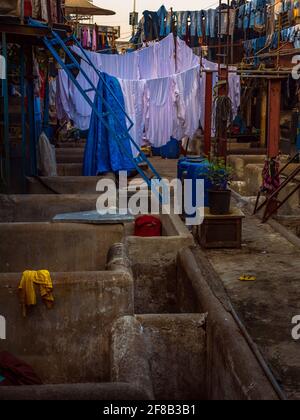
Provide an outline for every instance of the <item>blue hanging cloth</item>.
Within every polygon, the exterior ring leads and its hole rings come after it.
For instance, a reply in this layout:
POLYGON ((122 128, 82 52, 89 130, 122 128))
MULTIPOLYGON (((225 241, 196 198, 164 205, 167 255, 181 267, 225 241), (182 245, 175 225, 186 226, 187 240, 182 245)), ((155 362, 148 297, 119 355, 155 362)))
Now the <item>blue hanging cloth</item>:
POLYGON ((84 176, 95 176, 109 172, 131 171, 135 169, 130 141, 129 137, 121 140, 127 153, 125 154, 123 150, 119 145, 116 139, 116 134, 121 132, 126 133, 127 129, 124 111, 117 105, 116 100, 110 93, 108 87, 112 90, 124 110, 125 108, 123 93, 120 85, 117 79, 106 74, 103 74, 104 80, 100 79, 97 90, 98 95, 95 101, 98 111, 103 114, 110 112, 107 106, 102 99, 103 97, 113 111, 115 115, 109 114, 104 117, 109 129, 104 124, 97 116, 97 114, 93 111, 90 124, 89 133, 85 149, 83 172, 84 176))

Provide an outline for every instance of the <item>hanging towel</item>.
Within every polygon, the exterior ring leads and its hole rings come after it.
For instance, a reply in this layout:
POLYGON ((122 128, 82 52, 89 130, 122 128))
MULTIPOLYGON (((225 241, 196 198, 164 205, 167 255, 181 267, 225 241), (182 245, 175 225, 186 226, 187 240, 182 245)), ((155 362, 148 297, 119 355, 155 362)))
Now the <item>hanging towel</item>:
POLYGON ((27 309, 28 307, 37 305, 37 300, 35 290, 35 285, 39 285, 42 299, 48 308, 51 309, 54 303, 54 298, 52 293, 53 289, 53 285, 49 271, 45 270, 38 271, 26 271, 23 273, 21 281, 19 286, 20 298, 22 305, 23 316, 26 317, 27 309))

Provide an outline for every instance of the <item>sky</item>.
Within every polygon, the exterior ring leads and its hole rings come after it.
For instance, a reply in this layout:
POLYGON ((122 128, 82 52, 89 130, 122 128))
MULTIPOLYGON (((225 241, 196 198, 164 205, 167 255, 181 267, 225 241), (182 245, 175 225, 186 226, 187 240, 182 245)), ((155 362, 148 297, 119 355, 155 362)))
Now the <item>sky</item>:
MULTIPOLYGON (((121 37, 127 40, 130 36, 131 32, 129 25, 129 14, 133 9, 133 0, 94 0, 93 3, 97 6, 116 11, 116 15, 111 17, 101 16, 96 18, 95 20, 98 24, 118 26, 121 26, 121 37)), ((215 8, 219 4, 218 0, 145 0, 136 0, 137 5, 137 9, 139 13, 139 18, 141 18, 143 10, 148 10, 157 11, 163 3, 167 9, 173 7, 174 11, 187 10, 196 10, 205 9, 209 7, 215 8)))

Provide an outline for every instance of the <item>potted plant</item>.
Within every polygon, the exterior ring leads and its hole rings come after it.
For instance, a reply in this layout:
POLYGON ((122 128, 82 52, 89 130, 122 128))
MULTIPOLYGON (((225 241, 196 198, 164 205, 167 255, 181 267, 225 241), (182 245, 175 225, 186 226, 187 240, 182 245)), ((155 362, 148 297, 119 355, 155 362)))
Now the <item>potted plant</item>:
POLYGON ((209 198, 209 205, 211 214, 216 215, 222 215, 230 213, 231 196, 231 191, 228 186, 232 180, 233 176, 233 171, 231 167, 226 165, 224 159, 217 158, 213 160, 208 168, 206 176, 211 183, 211 187, 208 192, 209 198))

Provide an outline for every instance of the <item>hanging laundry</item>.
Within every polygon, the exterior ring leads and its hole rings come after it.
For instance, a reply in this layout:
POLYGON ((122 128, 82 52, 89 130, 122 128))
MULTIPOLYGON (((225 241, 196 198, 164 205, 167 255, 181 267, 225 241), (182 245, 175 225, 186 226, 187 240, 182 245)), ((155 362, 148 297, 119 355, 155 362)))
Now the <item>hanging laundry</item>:
POLYGON ((171 11, 169 13, 168 11, 166 18, 165 35, 167 36, 171 33, 172 29, 172 17, 173 15, 171 11))
POLYGON ((192 49, 187 46, 185 42, 177 37, 177 44, 176 65, 176 72, 180 73, 192 68, 193 68, 198 65, 200 60, 199 57, 194 54, 192 49))
POLYGON ((162 37, 166 35, 166 30, 165 26, 166 24, 166 20, 168 13, 165 7, 166 6, 161 6, 157 13, 159 18, 159 22, 160 30, 159 34, 161 38, 162 37))
POLYGON ((41 1, 39 0, 31 0, 32 6, 32 17, 35 19, 39 19, 41 16, 41 1))
POLYGON ((82 44, 83 48, 87 48, 88 46, 88 30, 86 27, 82 29, 82 44))
POLYGON ((47 3, 47 0, 41 0, 41 18, 46 21, 50 20, 49 19, 47 3))
POLYGON ((196 12, 197 14, 197 33, 198 37, 202 37, 203 35, 203 23, 204 11, 201 10, 196 12))
POLYGON ((230 66, 229 69, 228 81, 229 85, 229 96, 231 100, 232 106, 233 119, 237 114, 240 106, 241 100, 241 81, 240 76, 236 73, 237 69, 238 68, 234 67, 230 66))
POLYGON ((217 14, 217 10, 213 9, 209 9, 208 11, 207 9, 206 24, 206 36, 211 38, 215 38, 217 36, 216 32, 217 14))
MULTIPOLYGON (((158 70, 156 52, 153 44, 149 46, 141 49, 139 54, 138 57, 138 61, 139 77, 137 78, 146 79, 150 79, 157 78, 158 76, 158 70)), ((166 63, 166 68, 168 65, 168 63, 166 63)))
POLYGON ((89 50, 92 46, 92 34, 90 28, 88 28, 87 33, 87 48, 89 48, 89 50))
POLYGON ((229 30, 229 34, 232 38, 234 35, 236 20, 236 9, 230 9, 230 17, 229 30))
POLYGON ((201 98, 200 93, 200 79, 199 75, 200 69, 200 65, 187 71, 174 76, 175 88, 176 102, 178 110, 178 119, 172 135, 176 138, 181 139, 185 136, 192 137, 199 127, 201 106, 200 102, 201 98))
POLYGON ((182 17, 182 26, 181 33, 184 38, 187 35, 188 21, 190 14, 190 12, 186 11, 184 11, 182 17))
POLYGON ((96 24, 95 26, 92 33, 92 49, 93 51, 97 51, 98 49, 98 28, 96 24))
POLYGON ((176 12, 177 20, 177 35, 180 39, 181 38, 183 34, 182 35, 183 23, 183 18, 184 12, 176 12))
POLYGON ((245 30, 249 29, 250 22, 251 8, 251 2, 246 2, 245 5, 244 13, 243 28, 245 30))
MULTIPOLYGON (((199 65, 201 59, 194 54, 192 49, 188 47, 184 41, 177 37, 176 42, 176 56, 174 38, 171 34, 159 42, 152 42, 149 46, 132 53, 124 55, 107 56, 88 51, 87 53, 96 68, 118 78, 124 98, 126 112, 139 126, 132 129, 131 135, 137 143, 141 144, 141 134, 145 130, 147 139, 150 143, 159 147, 165 145, 172 136, 180 140, 181 133, 190 135, 194 127, 198 128, 200 118, 202 126, 204 122, 205 96, 205 73, 200 77, 199 65), (191 112, 182 112, 183 109, 187 109, 187 105, 183 106, 189 99, 185 86, 197 87, 199 83, 200 102, 198 115, 198 105, 191 107, 191 112), (177 83, 173 76, 186 72, 187 75, 181 74, 182 82, 177 83), (194 77, 195 85, 191 84, 190 77, 194 77), (178 107, 178 97, 183 98, 178 107), (141 122, 141 109, 143 109, 143 117, 141 122)), ((79 129, 88 129, 91 116, 91 107, 78 93, 77 89, 71 82, 69 87, 64 82, 61 89, 64 95, 59 102, 66 105, 66 113, 79 129)), ((240 80, 234 73, 230 75, 229 94, 233 104, 233 115, 240 106, 238 92, 240 80)), ((83 60, 80 65, 94 86, 97 87, 99 76, 88 63, 83 60)), ((214 87, 217 81, 218 64, 202 59, 203 67, 214 70, 214 87)), ((85 91, 90 86, 80 71, 77 80, 85 91)), ((195 103, 197 103, 197 88, 190 90, 191 95, 195 94, 195 103)), ((73 50, 80 57, 81 51, 73 46, 73 50)), ((94 101, 94 92, 88 92, 90 99, 94 101)), ((137 150, 132 149, 134 156, 137 150)))
POLYGON ((245 14, 245 8, 246 8, 245 4, 243 4, 239 7, 238 14, 238 29, 243 29, 243 26, 245 14))
POLYGON ((149 41, 157 39, 159 39, 160 33, 160 24, 159 17, 157 13, 146 10, 146 11, 143 12, 144 20, 144 27, 145 39, 149 41))
MULTIPOLYGON (((166 77, 176 73, 175 62, 174 57, 175 49, 173 36, 172 35, 159 42, 154 44, 153 48, 154 52, 154 59, 156 63, 156 77, 166 77)), ((143 80, 144 78, 148 79, 148 77, 144 77, 143 73, 141 70, 142 61, 142 57, 140 56, 139 60, 140 76, 143 80)))
POLYGON ((192 37, 196 36, 197 32, 197 12, 195 11, 191 12, 190 13, 190 22, 191 20, 190 29, 190 33, 191 37, 192 37))
POLYGON ((67 75, 65 71, 61 70, 58 71, 58 72, 56 88, 56 104, 57 116, 59 120, 64 120, 65 118, 72 119, 72 115, 70 110, 71 102, 69 96, 70 92, 69 87, 69 80, 67 75))
POLYGON ((47 307, 50 309, 52 308, 54 303, 53 290, 53 286, 51 278, 49 271, 45 270, 41 270, 39 271, 26 271, 23 273, 21 281, 19 287, 20 299, 22 306, 22 312, 24 317, 26 317, 27 309, 31 306, 35 306, 37 303, 37 301, 35 289, 35 285, 39 285, 41 297, 47 307))
MULTIPOLYGON (((125 104, 125 108, 126 112, 132 121, 134 125, 129 133, 137 145, 141 148, 142 144, 143 135, 144 129, 144 102, 145 80, 130 80, 118 79, 123 93, 125 104)), ((132 153, 134 158, 138 156, 138 152, 137 148, 132 145, 132 153)), ((127 123, 129 129, 129 120, 127 123)))
POLYGON ((170 77, 164 78, 149 80, 146 82, 145 93, 145 134, 148 141, 155 147, 160 147, 166 144, 172 136, 174 128, 176 111, 175 98, 175 88, 173 78, 170 77))
POLYGON ((55 148, 50 142, 48 138, 43 131, 39 138, 38 147, 38 169, 41 175, 48 177, 53 177, 57 176, 57 168, 56 159, 55 148))
POLYGON ((99 112, 107 115, 100 121, 95 112, 92 113, 89 134, 86 144, 84 160, 83 176, 95 176, 108 172, 131 171, 135 169, 132 160, 132 153, 129 138, 120 138, 123 148, 117 142, 116 137, 121 133, 127 131, 127 128, 124 114, 117 102, 117 100, 124 110, 125 106, 124 99, 120 84, 117 79, 106 74, 103 74, 103 80, 100 78, 97 89, 99 95, 96 99, 95 104, 99 112), (114 96, 110 93, 113 92, 114 96), (103 97, 104 101, 100 98, 103 97), (114 115, 110 112, 113 111, 114 115))

